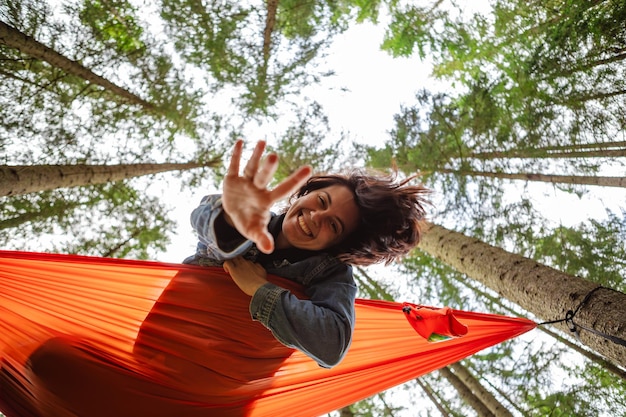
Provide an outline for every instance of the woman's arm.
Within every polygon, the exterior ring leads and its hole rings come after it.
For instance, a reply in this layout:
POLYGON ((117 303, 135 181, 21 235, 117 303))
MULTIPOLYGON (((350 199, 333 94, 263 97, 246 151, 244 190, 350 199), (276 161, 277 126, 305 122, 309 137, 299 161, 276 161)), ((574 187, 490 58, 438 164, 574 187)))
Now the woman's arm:
POLYGON ((267 281, 267 272, 263 267, 240 257, 224 262, 224 268, 243 292, 251 296, 250 311, 252 319, 259 321, 270 330, 279 341, 287 346, 298 349, 316 361, 321 366, 330 368, 338 364, 344 357, 350 345, 354 328, 354 304, 356 289, 352 276, 352 268, 339 262, 324 270, 322 279, 315 280, 304 289, 308 299, 300 299, 288 290, 267 281))

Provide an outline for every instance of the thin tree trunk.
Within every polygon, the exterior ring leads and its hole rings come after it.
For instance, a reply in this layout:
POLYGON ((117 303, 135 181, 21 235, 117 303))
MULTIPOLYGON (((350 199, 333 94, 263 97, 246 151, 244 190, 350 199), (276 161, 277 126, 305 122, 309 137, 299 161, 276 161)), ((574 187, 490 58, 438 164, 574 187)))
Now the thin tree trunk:
POLYGON ((267 83, 269 63, 271 56, 272 40, 272 36, 276 22, 276 16, 278 4, 278 0, 266 0, 266 7, 267 11, 263 35, 262 58, 262 63, 257 68, 257 77, 256 84, 258 87, 254 93, 256 103, 261 104, 266 101, 268 92, 267 83))
POLYGON ((536 149, 511 150, 505 151, 483 152, 471 153, 466 157, 484 160, 514 158, 538 158, 542 159, 557 158, 575 158, 622 157, 626 156, 626 149, 609 149, 595 150, 573 151, 566 151, 546 152, 541 148, 536 149))
POLYGON ((484 405, 497 417, 513 417, 513 415, 500 401, 496 399, 494 395, 484 387, 476 377, 464 366, 458 362, 457 362, 450 365, 449 367, 455 374, 472 392, 475 396, 479 398, 484 405))
POLYGON ((443 406, 440 401, 436 396, 433 391, 431 387, 423 382, 419 377, 416 381, 418 385, 422 388, 426 395, 432 402, 439 411, 443 417, 450 417, 451 415, 443 406))
POLYGON ((446 378, 457 391, 462 400, 474 409, 477 413, 479 417, 496 417, 489 409, 472 391, 465 383, 447 367, 445 367, 438 370, 439 374, 446 378))
POLYGON ((203 167, 217 166, 217 160, 206 163, 177 163, 113 165, 48 165, 26 166, 14 166, 0 165, 0 196, 12 196, 60 188, 99 184, 168 171, 185 170, 203 167))
POLYGON ((271 38, 274 28, 276 21, 276 16, 278 4, 278 0, 267 0, 266 4, 267 12, 266 19, 266 23, 264 28, 263 45, 263 59, 266 64, 269 60, 271 53, 271 38))
POLYGON ((626 148, 626 141, 615 141, 611 142, 585 143, 581 143, 561 145, 543 146, 536 149, 539 151, 563 151, 580 150, 587 149, 585 150, 620 148, 626 148))
MULTIPOLYGON (((538 317, 548 321, 565 319, 568 311, 577 311, 573 321, 579 324, 578 328, 581 343, 613 361, 619 366, 626 367, 626 347, 608 340, 608 338, 626 341, 626 294, 603 287, 596 291, 598 284, 575 276, 569 275, 529 259, 437 225, 429 224, 420 245, 421 249, 488 287, 538 317), (582 329, 580 325, 601 333, 601 335, 582 329), (589 295, 587 301, 582 305, 583 300, 589 295)), ((565 323, 558 324, 565 331, 570 330, 565 323)))
POLYGON ((93 84, 101 87, 124 99, 131 104, 137 104, 150 111, 155 112, 156 108, 153 104, 146 101, 134 94, 119 86, 96 74, 76 61, 70 59, 60 54, 48 47, 42 44, 30 36, 21 32, 17 29, 0 21, 0 44, 19 50, 21 53, 46 62, 68 73, 83 79, 93 84))
POLYGON ((444 169, 437 170, 440 172, 470 176, 476 176, 516 180, 522 180, 553 183, 556 184, 568 184, 591 185, 610 187, 626 187, 626 177, 592 176, 559 175, 526 173, 510 173, 496 172, 474 171, 444 169))

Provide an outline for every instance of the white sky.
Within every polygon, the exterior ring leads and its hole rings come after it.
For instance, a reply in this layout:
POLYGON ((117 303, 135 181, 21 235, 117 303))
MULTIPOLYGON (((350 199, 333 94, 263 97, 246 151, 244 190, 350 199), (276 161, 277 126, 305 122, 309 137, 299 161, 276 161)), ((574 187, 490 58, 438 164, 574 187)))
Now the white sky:
MULTIPOLYGON (((414 58, 409 59, 393 58, 379 49, 384 33, 383 25, 376 26, 367 23, 354 26, 335 40, 328 53, 327 66, 335 70, 335 76, 322 80, 321 84, 312 86, 302 94, 320 102, 329 118, 331 130, 337 134, 341 131, 348 131, 351 139, 372 145, 382 144, 388 137, 388 132, 393 126, 393 116, 399 111, 401 104, 414 104, 416 92, 425 87, 432 90, 443 89, 442 83, 429 78, 429 66, 414 58)), ((597 218, 605 217, 606 208, 619 212, 626 200, 626 188, 586 187, 590 192, 582 199, 572 194, 565 193, 550 184, 529 182, 528 188, 546 216, 554 222, 566 225, 574 225, 590 217, 597 218)), ((178 190, 178 186, 166 186, 166 200, 175 208, 171 215, 179 224, 167 251, 157 259, 164 262, 179 262, 194 252, 196 241, 189 225, 189 214, 203 195, 218 191, 209 187, 205 190, 195 189, 178 190)), ((250 147, 259 139, 267 139, 271 142, 272 132, 258 131, 258 137, 245 138, 250 147)), ((520 194, 514 193, 511 198, 518 198, 520 194)))
MULTIPOLYGON (((349 131, 351 139, 374 145, 383 143, 393 125, 393 115, 399 111, 400 105, 414 102, 415 93, 428 84, 428 67, 415 59, 395 59, 378 49, 383 37, 383 29, 370 24, 361 24, 353 27, 336 39, 328 54, 328 67, 333 68, 337 74, 306 90, 302 94, 320 102, 329 118, 331 130, 335 132, 349 131)), ((172 217, 180 223, 165 254, 160 255, 158 260, 165 262, 180 262, 186 257, 194 253, 196 241, 189 225, 189 215, 204 193, 216 192, 215 188, 201 191, 189 189, 181 191, 174 187, 167 187, 166 200, 175 205, 172 217)), ((271 140, 271 136, 259 131, 259 137, 244 138, 250 146, 259 139, 271 140)))

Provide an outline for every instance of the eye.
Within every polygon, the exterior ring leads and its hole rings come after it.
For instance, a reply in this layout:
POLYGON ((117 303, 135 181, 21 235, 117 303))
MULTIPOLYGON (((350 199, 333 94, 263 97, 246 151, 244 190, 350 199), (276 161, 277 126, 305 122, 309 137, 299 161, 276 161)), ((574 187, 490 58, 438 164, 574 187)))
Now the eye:
POLYGON ((318 197, 321 207, 324 208, 326 207, 326 202, 321 194, 318 197))
POLYGON ((331 227, 334 233, 337 234, 339 233, 339 229, 336 223, 337 222, 332 221, 331 223, 331 227))

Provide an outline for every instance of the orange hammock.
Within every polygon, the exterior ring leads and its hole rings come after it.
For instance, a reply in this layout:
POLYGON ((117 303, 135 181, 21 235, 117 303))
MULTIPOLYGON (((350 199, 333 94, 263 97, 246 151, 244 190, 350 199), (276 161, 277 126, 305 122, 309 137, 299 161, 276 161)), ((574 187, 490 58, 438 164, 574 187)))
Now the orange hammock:
MULTIPOLYGON (((249 297, 242 293, 221 268, 52 254, 0 251, 0 409, 7 417, 76 416, 82 417, 127 416, 157 417, 256 416, 320 416, 457 361, 483 349, 533 329, 536 323, 525 319, 381 301, 359 299, 356 303, 356 328, 351 348, 342 363, 331 369, 323 369, 305 355, 278 343, 266 328, 250 319, 248 311, 249 297), (434 343, 426 339, 432 332, 456 337, 434 343)), ((292 282, 272 276, 270 280, 299 294, 292 282)))

